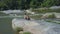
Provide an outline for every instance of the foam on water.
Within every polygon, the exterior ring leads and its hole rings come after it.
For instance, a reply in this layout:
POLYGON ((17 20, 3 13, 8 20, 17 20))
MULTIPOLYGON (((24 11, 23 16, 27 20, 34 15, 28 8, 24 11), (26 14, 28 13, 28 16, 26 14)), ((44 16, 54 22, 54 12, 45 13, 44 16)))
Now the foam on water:
POLYGON ((8 14, 13 13, 23 13, 25 11, 19 10, 8 10, 4 11, 0 11, 1 12, 8 14))

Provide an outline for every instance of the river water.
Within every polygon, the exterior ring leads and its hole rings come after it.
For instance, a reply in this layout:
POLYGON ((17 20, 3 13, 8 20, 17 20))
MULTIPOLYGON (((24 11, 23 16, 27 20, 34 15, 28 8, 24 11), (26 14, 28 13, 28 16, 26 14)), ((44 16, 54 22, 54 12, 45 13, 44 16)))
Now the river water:
MULTIPOLYGON (((6 11, 8 12, 2 11, 0 11, 1 12, 6 13, 4 14, 9 14, 9 15, 6 16, 7 15, 2 14, 0 14, 0 34, 15 34, 15 33, 12 28, 12 19, 16 17, 16 16, 12 15, 14 14, 11 15, 8 13, 12 13, 12 11, 10 12, 10 10, 6 11), (5 15, 3 16, 1 15, 5 15)), ((18 9, 18 14, 20 12, 18 9)), ((22 16, 17 16, 19 17, 20 17, 22 16)), ((14 13, 16 13, 15 11, 14 13)))
POLYGON ((0 34, 14 34, 14 33, 11 26, 11 18, 0 18, 0 34))
MULTIPOLYGON (((35 26, 34 28, 39 29, 40 30, 41 29, 41 30, 45 30, 45 34, 60 34, 60 24, 56 24, 56 23, 50 23, 50 22, 47 22, 43 20, 36 20, 38 24, 41 24, 37 26, 35 26)), ((11 17, 9 17, 8 16, 4 18, 4 17, 2 18, 2 16, 0 16, 0 34, 15 34, 15 32, 13 31, 13 29, 12 29, 12 20, 13 20, 13 18, 15 18, 16 16, 15 17, 12 17, 11 15, 8 15, 11 16, 11 17)), ((19 19, 24 19, 21 17, 19 19)), ((17 17, 18 18, 18 17, 17 17)))

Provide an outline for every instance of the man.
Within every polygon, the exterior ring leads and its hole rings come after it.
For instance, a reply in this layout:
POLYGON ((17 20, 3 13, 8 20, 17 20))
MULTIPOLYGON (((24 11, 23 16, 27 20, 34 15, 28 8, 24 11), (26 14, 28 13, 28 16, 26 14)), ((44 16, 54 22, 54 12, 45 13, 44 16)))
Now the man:
POLYGON ((24 19, 29 20, 30 20, 30 18, 25 12, 24 19))

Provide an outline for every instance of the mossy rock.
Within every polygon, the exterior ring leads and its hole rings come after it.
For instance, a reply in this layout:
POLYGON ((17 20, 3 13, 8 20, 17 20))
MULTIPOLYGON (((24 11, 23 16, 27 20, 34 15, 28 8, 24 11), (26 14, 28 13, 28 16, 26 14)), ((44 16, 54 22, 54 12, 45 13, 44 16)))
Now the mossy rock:
POLYGON ((22 27, 18 27, 17 26, 16 31, 21 32, 19 31, 23 31, 23 28, 22 27))
POLYGON ((31 34, 31 32, 25 32, 22 34, 31 34))
POLYGON ((51 14, 53 15, 48 15, 48 18, 56 18, 55 14, 51 14))

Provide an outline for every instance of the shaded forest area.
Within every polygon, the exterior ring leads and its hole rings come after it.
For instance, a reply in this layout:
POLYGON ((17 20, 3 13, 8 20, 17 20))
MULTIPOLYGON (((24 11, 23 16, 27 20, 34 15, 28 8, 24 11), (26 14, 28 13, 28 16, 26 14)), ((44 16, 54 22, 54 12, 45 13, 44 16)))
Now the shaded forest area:
POLYGON ((19 9, 18 10, 22 9, 26 9, 35 8, 45 7, 58 6, 60 5, 60 0, 0 0, 0 10, 12 10, 17 9, 15 10, 19 9))

